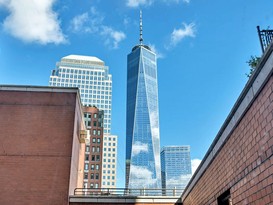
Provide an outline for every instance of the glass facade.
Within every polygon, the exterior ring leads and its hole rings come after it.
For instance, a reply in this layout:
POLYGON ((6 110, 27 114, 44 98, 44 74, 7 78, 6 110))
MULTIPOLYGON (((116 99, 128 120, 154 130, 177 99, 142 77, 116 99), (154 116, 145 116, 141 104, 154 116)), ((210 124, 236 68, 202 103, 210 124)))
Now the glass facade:
POLYGON ((191 177, 192 172, 191 168, 190 147, 191 146, 166 146, 161 149, 161 160, 162 182, 162 188, 171 189, 175 188, 180 189, 184 189, 189 181, 191 177))
POLYGON ((126 188, 161 188, 160 149, 159 120, 158 103, 157 65, 156 62, 156 55, 150 49, 150 48, 144 45, 134 46, 132 51, 127 58, 127 91, 126 134, 126 188))
POLYGON ((98 58, 89 56, 70 55, 62 58, 56 65, 56 68, 52 72, 49 83, 50 86, 67 87, 78 87, 80 91, 81 101, 84 106, 95 106, 100 109, 104 111, 104 134, 111 134, 111 116, 112 94, 112 77, 109 73, 108 67, 98 58))

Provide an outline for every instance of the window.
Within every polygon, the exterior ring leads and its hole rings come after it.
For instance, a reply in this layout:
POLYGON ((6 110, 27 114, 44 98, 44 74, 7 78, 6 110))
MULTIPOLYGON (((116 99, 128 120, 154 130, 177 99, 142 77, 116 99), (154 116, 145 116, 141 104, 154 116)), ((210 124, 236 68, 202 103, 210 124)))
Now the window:
POLYGON ((101 141, 101 139, 99 138, 97 138, 97 143, 100 143, 101 141))
POLYGON ((100 147, 97 147, 97 152, 100 152, 100 147))
POLYGON ((109 141, 108 145, 111 146, 111 143, 109 141))
POLYGON ((217 204, 220 205, 228 205, 232 204, 232 198, 231 200, 230 190, 228 190, 226 191, 217 198, 217 204))
POLYGON ((105 176, 103 176, 103 179, 105 179, 105 176))
POLYGON ((85 161, 88 161, 89 159, 89 155, 87 153, 85 156, 85 161))
POLYGON ((96 173, 95 178, 97 180, 99 180, 99 175, 100 174, 96 173))
POLYGON ((89 152, 90 151, 90 147, 88 146, 86 146, 85 149, 86 152, 89 152))
POLYGON ((98 188, 98 183, 96 183, 95 186, 95 188, 98 188))
POLYGON ((94 117, 95 118, 97 118, 97 114, 95 112, 94 117))
POLYGON ((107 176, 107 179, 110 180, 110 176, 107 176))
POLYGON ((100 161, 100 155, 96 155, 96 161, 100 161))
POLYGON ((96 143, 96 138, 93 138, 92 141, 94 143, 96 143))
POLYGON ((101 133, 101 130, 98 130, 98 134, 100 137, 101 133))
POLYGON ((97 121, 94 121, 93 124, 93 126, 97 126, 97 121))
POLYGON ((85 170, 88 170, 88 165, 89 164, 85 163, 85 170))
POLYGON ((85 182, 84 184, 84 188, 87 188, 87 183, 85 182))
POLYGON ((112 162, 115 162, 115 159, 112 159, 112 162))
POLYGON ((112 168, 115 168, 115 165, 112 165, 112 168))
POLYGON ((92 183, 90 183, 90 188, 94 188, 94 184, 92 183))
POLYGON ((84 179, 88 179, 88 173, 84 173, 84 179))
POLYGON ((96 166, 96 170, 99 170, 99 165, 97 164, 96 166))
POLYGON ((110 174, 110 170, 107 170, 107 173, 110 174))
POLYGON ((93 135, 96 135, 97 134, 97 130, 94 129, 93 131, 93 135))
POLYGON ((92 173, 91 172, 90 179, 94 179, 94 174, 92 173))
POLYGON ((108 162, 111 162, 111 159, 108 159, 108 162))
POLYGON ((91 161, 95 161, 95 155, 92 155, 91 160, 91 161))
POLYGON ((116 185, 114 184, 116 183, 112 182, 112 186, 116 185))
POLYGON ((115 176, 112 176, 112 180, 116 179, 115 178, 115 176))
POLYGON ((95 167, 93 163, 91 166, 91 170, 94 170, 95 167))
POLYGON ((92 147, 92 152, 95 152, 95 146, 92 147))

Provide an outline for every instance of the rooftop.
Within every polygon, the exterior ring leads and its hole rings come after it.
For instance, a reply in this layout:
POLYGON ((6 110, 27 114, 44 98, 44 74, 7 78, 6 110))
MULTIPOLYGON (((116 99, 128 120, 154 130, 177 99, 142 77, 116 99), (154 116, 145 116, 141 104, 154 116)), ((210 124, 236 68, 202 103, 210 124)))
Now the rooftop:
POLYGON ((104 62, 100 59, 96 57, 92 56, 75 55, 70 55, 63 57, 61 60, 62 62, 65 61, 77 63, 84 63, 93 64, 104 65, 104 62))

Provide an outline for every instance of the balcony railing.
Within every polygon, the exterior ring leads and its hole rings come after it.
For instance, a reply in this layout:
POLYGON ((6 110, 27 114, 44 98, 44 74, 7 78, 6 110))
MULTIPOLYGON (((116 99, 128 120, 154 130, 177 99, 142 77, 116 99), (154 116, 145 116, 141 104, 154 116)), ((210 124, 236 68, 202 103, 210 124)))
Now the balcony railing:
POLYGON ((259 37, 261 48, 263 53, 272 41, 273 37, 273 30, 268 29, 260 30, 260 28, 261 27, 257 26, 257 29, 259 37))
POLYGON ((184 190, 185 189, 175 189, 177 188, 169 189, 150 189, 146 188, 138 189, 115 188, 76 188, 74 191, 74 195, 79 196, 106 196, 181 196, 181 195, 184 190))

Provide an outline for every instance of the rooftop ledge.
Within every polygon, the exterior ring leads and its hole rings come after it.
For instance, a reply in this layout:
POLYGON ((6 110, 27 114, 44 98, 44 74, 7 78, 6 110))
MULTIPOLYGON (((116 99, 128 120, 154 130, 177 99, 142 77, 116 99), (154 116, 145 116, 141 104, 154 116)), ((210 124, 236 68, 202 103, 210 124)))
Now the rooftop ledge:
POLYGON ((130 204, 135 203, 158 203, 156 204, 164 203, 164 204, 168 203, 173 204, 177 203, 181 203, 181 199, 180 196, 122 196, 114 195, 100 196, 102 195, 97 196, 91 195, 93 196, 82 196, 72 195, 70 196, 69 197, 69 202, 78 203, 114 203, 118 204, 123 203, 127 204, 126 203, 130 204))

